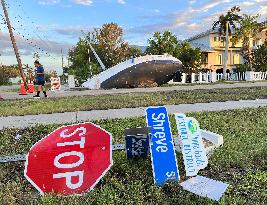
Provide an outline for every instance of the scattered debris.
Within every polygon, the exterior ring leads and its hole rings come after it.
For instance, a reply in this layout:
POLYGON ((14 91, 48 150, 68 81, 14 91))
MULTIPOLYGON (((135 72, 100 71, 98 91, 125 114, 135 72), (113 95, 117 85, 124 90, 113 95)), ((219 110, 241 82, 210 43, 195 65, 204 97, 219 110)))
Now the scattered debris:
POLYGON ((182 188, 186 190, 200 196, 207 197, 213 200, 218 201, 219 201, 222 196, 226 190, 229 185, 225 183, 211 179, 206 177, 201 176, 197 176, 192 178, 191 178, 181 184, 182 188))

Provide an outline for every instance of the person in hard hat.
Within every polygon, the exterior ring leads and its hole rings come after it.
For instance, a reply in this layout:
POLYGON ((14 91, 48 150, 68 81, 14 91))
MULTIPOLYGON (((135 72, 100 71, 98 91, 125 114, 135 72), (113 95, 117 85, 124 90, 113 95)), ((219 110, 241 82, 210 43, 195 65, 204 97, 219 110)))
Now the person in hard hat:
POLYGON ((38 86, 37 93, 35 96, 32 97, 36 98, 40 98, 40 92, 43 91, 44 96, 47 97, 47 95, 45 85, 45 75, 43 66, 41 65, 39 61, 36 60, 34 63, 34 64, 36 68, 35 73, 36 71, 36 82, 38 86))

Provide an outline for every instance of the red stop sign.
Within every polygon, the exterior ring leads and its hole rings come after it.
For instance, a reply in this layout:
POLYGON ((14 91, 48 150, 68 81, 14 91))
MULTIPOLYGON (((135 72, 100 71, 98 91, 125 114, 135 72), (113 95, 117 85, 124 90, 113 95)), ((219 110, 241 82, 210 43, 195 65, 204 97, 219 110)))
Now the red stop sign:
POLYGON ((80 194, 85 191, 93 189, 97 182, 102 178, 112 165, 112 135, 96 125, 92 123, 82 123, 84 124, 73 125, 61 127, 38 142, 31 148, 26 158, 25 170, 24 173, 29 182, 42 194, 52 192, 65 195, 80 194))

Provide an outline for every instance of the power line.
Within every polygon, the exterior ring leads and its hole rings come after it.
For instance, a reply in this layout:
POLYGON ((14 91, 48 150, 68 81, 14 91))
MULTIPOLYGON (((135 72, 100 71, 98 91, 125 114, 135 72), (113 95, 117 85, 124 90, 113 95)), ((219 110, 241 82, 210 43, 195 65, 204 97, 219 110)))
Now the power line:
MULTIPOLYGON (((20 3, 20 7, 24 14, 25 14, 26 18, 28 18, 30 21, 32 25, 35 29, 33 30, 36 34, 36 35, 42 39, 43 42, 43 40, 36 31, 37 29, 39 32, 39 28, 35 25, 34 21, 30 20, 29 14, 28 16, 25 10, 20 3)), ((47 42, 46 45, 47 45, 51 48, 50 44, 49 46, 47 42)))
MULTIPOLYGON (((30 28, 34 27, 36 29, 34 29, 30 31, 36 35, 36 40, 38 39, 40 46, 34 45, 32 45, 36 48, 37 52, 41 52, 40 51, 44 53, 50 57, 54 59, 56 58, 50 54, 48 50, 50 50, 52 51, 53 49, 49 43, 43 40, 43 39, 36 30, 39 30, 37 26, 35 24, 34 26, 34 21, 31 21, 29 16, 28 16, 21 3, 16 0, 16 3, 12 5, 15 5, 19 7, 18 11, 19 10, 21 10, 24 14, 26 19, 28 20, 23 19, 19 14, 17 18, 14 14, 16 20, 21 28, 26 34, 22 34, 22 33, 18 31, 19 29, 17 28, 17 33, 19 33, 21 35, 28 41, 29 39, 25 38, 25 36, 28 36, 30 38, 31 35, 27 32, 30 28), (31 25, 27 26, 27 30, 25 29, 26 25, 25 27, 25 23, 26 22, 28 22, 26 23, 31 22, 31 25), (26 21, 24 22, 20 22, 24 20, 26 21), (44 48, 41 48, 42 47, 44 48)), ((33 41, 34 41, 34 38, 30 39, 33 41)), ((33 42, 30 42, 30 44, 33 44, 33 42)))

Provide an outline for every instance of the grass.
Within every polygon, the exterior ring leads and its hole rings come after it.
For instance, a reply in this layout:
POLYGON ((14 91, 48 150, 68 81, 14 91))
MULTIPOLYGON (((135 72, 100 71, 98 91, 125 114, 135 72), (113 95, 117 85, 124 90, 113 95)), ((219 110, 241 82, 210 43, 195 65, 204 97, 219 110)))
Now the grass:
MULTIPOLYGON (((266 148, 267 144, 266 138, 267 128, 267 107, 255 109, 248 109, 218 112, 191 113, 187 114, 196 118, 200 123, 202 129, 206 129, 220 134, 224 136, 224 144, 222 148, 217 149, 210 159, 208 167, 200 172, 200 175, 205 176, 228 183, 230 186, 219 204, 237 204, 260 205, 264 204, 267 200, 267 152, 266 148)), ((206 198, 200 197, 183 190, 176 181, 161 187, 157 187, 153 185, 153 181, 150 158, 127 161, 124 152, 115 152, 113 157, 114 163, 111 169, 103 179, 99 182, 94 191, 87 193, 81 197, 63 197, 52 195, 47 195, 41 198, 38 193, 26 180, 23 176, 24 163, 9 163, 0 165, 0 204, 50 204, 54 205, 99 204, 184 204, 188 205, 207 204, 218 204, 206 198)), ((37 141, 48 134, 59 126, 53 125, 48 126, 41 126, 21 130, 13 129, 7 129, 0 131, 0 154, 4 155, 24 153, 37 141), (14 136, 19 132, 23 135, 21 141, 15 141, 14 136)), ((113 134, 114 143, 122 143, 124 129, 131 127, 145 126, 145 118, 134 118, 130 119, 104 120, 94 122, 113 134)), ((185 179, 181 153, 177 155, 180 172, 182 179, 185 179)), ((171 117, 173 134, 176 133, 173 116, 171 117)))
POLYGON ((226 101, 231 100, 235 101, 240 100, 267 98, 267 87, 254 87, 250 88, 240 88, 222 89, 202 90, 162 92, 152 93, 136 93, 115 95, 93 96, 57 98, 34 100, 33 99, 27 100, 20 100, 0 101, 0 116, 30 115, 31 114, 44 114, 62 112, 80 111, 99 110, 135 107, 145 107, 149 106, 178 104, 199 103, 204 103, 218 101, 226 101))

